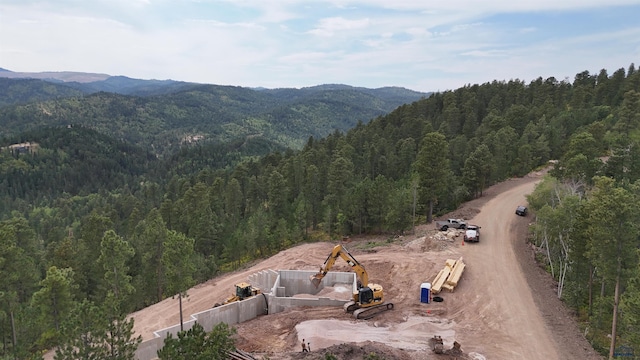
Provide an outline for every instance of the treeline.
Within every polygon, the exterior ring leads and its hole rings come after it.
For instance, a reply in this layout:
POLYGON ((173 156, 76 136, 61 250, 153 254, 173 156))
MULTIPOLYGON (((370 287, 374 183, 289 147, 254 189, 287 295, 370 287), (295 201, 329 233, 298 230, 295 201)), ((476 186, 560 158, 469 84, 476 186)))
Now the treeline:
POLYGON ((632 356, 634 349, 640 348, 640 141, 638 129, 640 125, 640 92, 628 91, 616 118, 594 123, 589 128, 574 134, 567 145, 567 150, 550 174, 527 199, 536 213, 536 221, 532 228, 533 242, 537 247, 540 260, 557 282, 557 296, 562 299, 576 312, 584 328, 584 332, 595 348, 611 358, 632 356))
MULTIPOLYGON (((266 156, 248 158, 223 168, 202 161, 210 155, 205 147, 182 154, 177 162, 156 164, 141 153, 129 162, 94 163, 126 178, 124 186, 114 179, 113 186, 88 193, 73 189, 56 195, 24 195, 38 202, 11 198, 11 208, 4 208, 0 225, 0 269, 5 276, 0 279, 0 332, 5 356, 25 357, 61 343, 79 347, 77 331, 90 329, 97 334, 108 334, 107 326, 122 326, 122 342, 98 340, 107 349, 115 343, 131 346, 134 341, 123 315, 154 303, 251 260, 265 257, 302 241, 335 239, 346 235, 366 233, 399 234, 482 194, 485 187, 513 176, 521 176, 555 158, 560 160, 554 174, 559 184, 585 184, 574 192, 584 197, 605 196, 591 204, 585 214, 596 214, 608 222, 589 220, 579 230, 589 236, 602 235, 609 220, 620 228, 621 247, 631 260, 620 263, 619 280, 611 264, 617 264, 618 242, 603 242, 583 253, 573 242, 565 251, 572 256, 584 256, 593 287, 604 284, 601 294, 575 290, 575 298, 566 298, 579 310, 590 304, 594 315, 586 316, 591 334, 611 327, 614 301, 610 294, 633 294, 632 272, 637 270, 637 252, 629 250, 638 244, 638 228, 631 215, 621 224, 617 213, 609 214, 607 195, 629 196, 625 204, 636 197, 634 156, 638 140, 640 76, 633 65, 610 76, 603 70, 597 75, 581 72, 572 83, 540 78, 528 84, 516 80, 475 85, 432 95, 365 124, 361 122, 346 133, 337 131, 321 139, 310 137, 301 151, 275 151, 266 156), (106 323, 89 315, 105 313, 106 323), (605 155, 611 156, 604 167, 598 160, 605 155), (140 164, 147 171, 140 174, 135 165, 140 164), (597 175, 607 176, 609 182, 598 180, 597 175)), ((562 273, 566 286, 580 288, 585 275, 573 258, 559 267, 553 257, 559 248, 552 239, 546 239, 555 274, 562 273)), ((38 155, 58 150, 42 146, 38 154, 3 155, 0 170, 14 169, 18 160, 25 171, 38 166, 38 155)), ((638 345, 629 333, 640 318, 631 316, 613 337, 633 346, 638 345)), ((543 196, 539 203, 531 199, 532 208, 544 215, 542 203, 550 198, 543 196)), ((8 200, 11 189, 0 189, 8 200)))

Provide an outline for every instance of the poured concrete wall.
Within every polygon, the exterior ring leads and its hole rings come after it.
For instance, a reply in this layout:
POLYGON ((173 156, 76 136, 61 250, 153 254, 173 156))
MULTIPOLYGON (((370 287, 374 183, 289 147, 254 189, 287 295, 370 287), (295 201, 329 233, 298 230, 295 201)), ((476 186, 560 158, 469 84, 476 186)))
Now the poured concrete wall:
POLYGON ((252 286, 260 288, 263 293, 269 293, 273 285, 276 281, 279 275, 280 274, 276 271, 269 269, 251 275, 248 277, 248 281, 252 286))
MULTIPOLYGON (((282 288, 283 293, 280 297, 290 297, 299 294, 316 294, 326 287, 332 287, 338 284, 353 284, 353 291, 356 291, 356 274, 343 272, 328 272, 316 288, 310 280, 311 276, 318 272, 312 271, 286 270, 279 270, 279 276, 274 284, 274 289, 282 288)), ((277 292, 272 290, 272 295, 277 292)))
MULTIPOLYGON (((146 360, 157 359, 157 351, 164 346, 164 340, 170 332, 175 339, 180 329, 180 324, 178 324, 168 328, 158 330, 154 332, 154 338, 143 342, 139 345, 136 351, 136 359, 141 360, 146 360)), ((192 319, 183 322, 183 327, 185 331, 189 330, 194 325, 196 320, 192 318, 192 319)))
POLYGON ((147 340, 141 343, 138 347, 135 354, 135 358, 141 360, 146 360, 157 359, 157 351, 163 347, 164 343, 164 338, 159 337, 153 339, 147 340))
MULTIPOLYGON (((183 329, 186 331, 190 329, 196 321, 208 332, 212 330, 214 326, 221 322, 231 325, 246 321, 254 318, 260 315, 266 314, 266 296, 261 296, 253 297, 245 300, 224 305, 191 315, 191 318, 187 321, 183 322, 183 329)), ((164 340, 170 332, 175 338, 181 329, 180 324, 167 328, 158 330, 153 333, 155 338, 144 342, 140 344, 136 352, 136 359, 141 360, 149 360, 157 358, 157 352, 164 344, 164 340)))
POLYGON ((268 294, 255 296, 251 298, 214 308, 192 315, 203 327, 207 331, 211 331, 215 325, 220 322, 224 322, 230 325, 250 320, 258 316, 267 314, 267 302, 268 294))
POLYGON ((338 300, 325 297, 307 298, 297 298, 292 296, 300 294, 307 294, 314 295, 318 293, 326 287, 332 287, 338 284, 352 284, 354 292, 357 286, 355 273, 335 272, 328 272, 322 280, 317 289, 310 280, 311 276, 318 272, 310 271, 281 270, 277 281, 275 282, 268 300, 269 314, 279 313, 289 308, 303 306, 335 306, 342 307, 348 300, 338 300))
MULTIPOLYGON (((332 306, 341 307, 347 300, 338 300, 325 297, 313 297, 297 298, 292 296, 300 294, 316 295, 325 287, 332 287, 338 284, 353 284, 353 290, 356 291, 356 273, 328 272, 317 288, 310 282, 310 276, 317 272, 310 271, 281 270, 277 272, 272 270, 266 270, 249 276, 249 281, 253 286, 261 288, 264 294, 241 301, 235 302, 206 310, 202 312, 191 315, 188 321, 183 322, 184 331, 190 329, 196 321, 208 332, 212 330, 214 326, 221 322, 231 325, 250 320, 262 315, 278 313, 292 307, 309 306, 332 306)), ((136 352, 136 360, 148 360, 157 359, 157 352, 164 344, 164 340, 170 332, 175 338, 180 330, 180 323, 171 327, 154 332, 155 337, 140 344, 136 352)))
POLYGON ((289 308, 299 307, 304 306, 331 306, 342 307, 348 300, 338 300, 324 297, 320 298, 294 298, 286 297, 284 298, 275 298, 278 300, 271 303, 269 307, 270 313, 276 313, 284 311, 289 308))

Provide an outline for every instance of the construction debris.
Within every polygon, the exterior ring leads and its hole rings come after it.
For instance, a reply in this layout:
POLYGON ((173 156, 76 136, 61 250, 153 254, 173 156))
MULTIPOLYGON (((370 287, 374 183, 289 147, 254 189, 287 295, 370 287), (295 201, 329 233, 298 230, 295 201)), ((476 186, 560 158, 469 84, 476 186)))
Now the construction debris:
POLYGON ((438 335, 434 335, 430 340, 429 338, 429 343, 432 351, 436 353, 437 354, 442 354, 444 350, 443 339, 438 335))
POLYGON ((465 265, 461 256, 458 260, 454 260, 450 259, 446 260, 444 268, 438 273, 433 281, 431 290, 433 294, 438 294, 443 288, 448 290, 452 292, 457 285, 466 265, 465 265))
POLYGON ((228 359, 233 360, 256 360, 256 358, 249 353, 243 351, 238 349, 234 350, 236 351, 231 352, 227 352, 228 359))
POLYGON ((458 229, 450 229, 445 232, 440 232, 436 233, 431 236, 432 238, 437 240, 444 241, 454 242, 457 237, 459 236, 460 232, 458 229))
POLYGON ((429 344, 433 352, 437 354, 444 354, 457 357, 462 355, 463 353, 461 348, 461 344, 456 341, 454 341, 452 348, 445 351, 442 337, 438 335, 434 335, 433 337, 429 339, 429 344))

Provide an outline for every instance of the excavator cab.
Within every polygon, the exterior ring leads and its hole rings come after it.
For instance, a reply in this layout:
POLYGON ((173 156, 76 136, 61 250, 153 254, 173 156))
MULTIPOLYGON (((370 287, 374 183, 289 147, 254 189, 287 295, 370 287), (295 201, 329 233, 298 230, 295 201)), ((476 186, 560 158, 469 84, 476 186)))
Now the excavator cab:
POLYGON ((358 298, 358 302, 365 305, 373 302, 374 298, 374 294, 373 290, 369 287, 368 286, 364 286, 359 289, 358 298))

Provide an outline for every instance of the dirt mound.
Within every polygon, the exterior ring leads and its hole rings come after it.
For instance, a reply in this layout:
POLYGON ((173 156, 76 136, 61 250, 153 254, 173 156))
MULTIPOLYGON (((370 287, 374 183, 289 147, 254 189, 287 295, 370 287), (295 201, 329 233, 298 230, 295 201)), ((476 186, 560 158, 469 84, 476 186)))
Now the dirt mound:
MULTIPOLYGON (((393 360, 405 360, 411 357, 410 352, 392 347, 379 343, 368 341, 361 343, 344 343, 326 348, 316 351, 312 350, 311 352, 294 354, 290 354, 286 359, 291 360, 324 360, 330 358, 329 356, 333 356, 339 360, 372 360, 376 359, 393 360)), ((285 360, 284 357, 279 360, 285 360)))
POLYGON ((325 360, 331 356, 338 360, 399 360, 416 359, 461 360, 484 360, 484 357, 474 357, 452 349, 447 349, 442 355, 436 355, 430 350, 411 351, 389 346, 385 344, 371 341, 357 343, 344 343, 336 345, 316 351, 307 352, 293 353, 284 358, 278 358, 278 360, 325 360))

